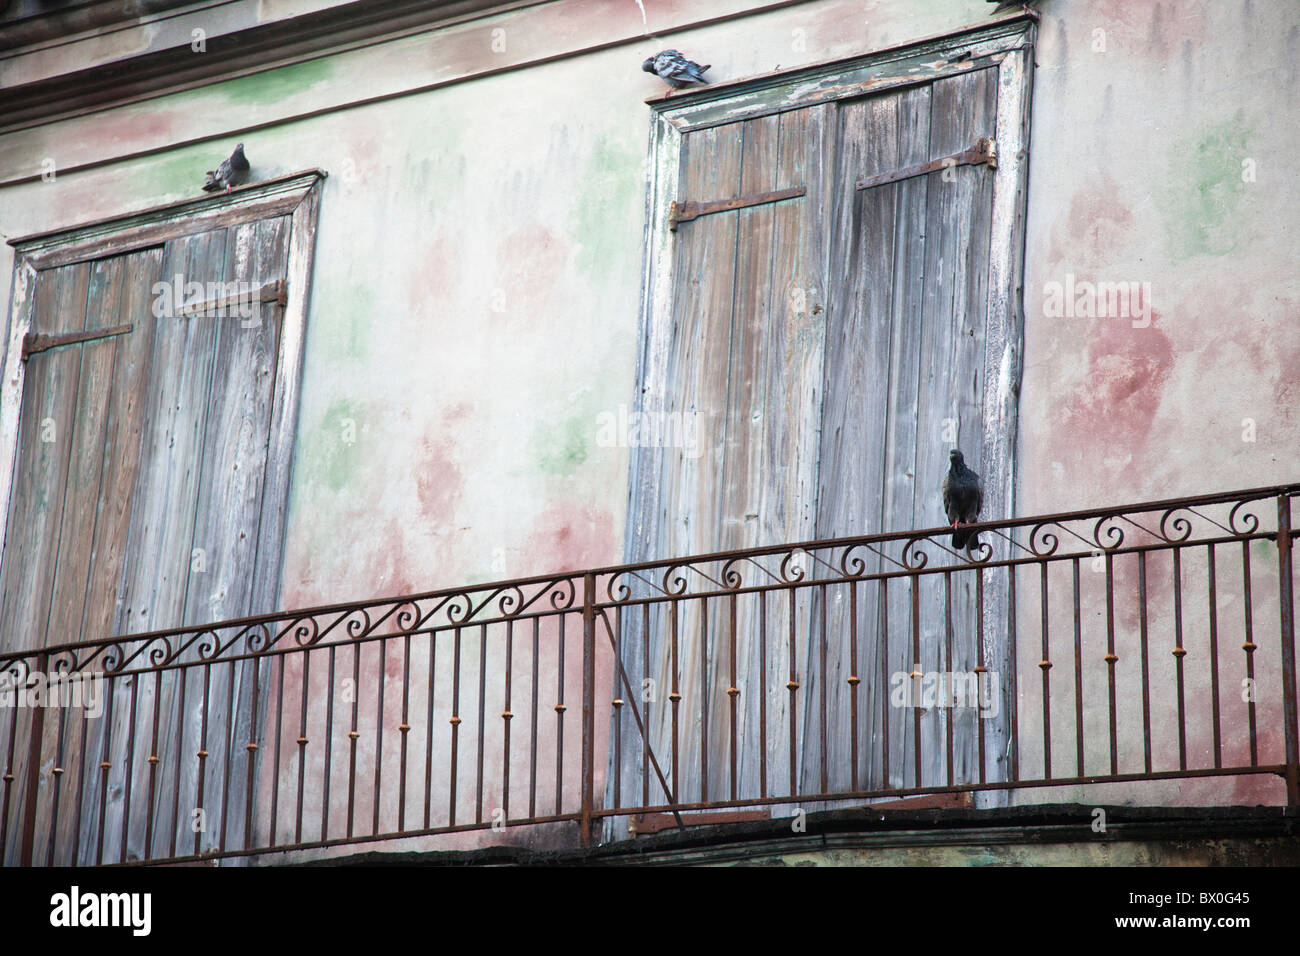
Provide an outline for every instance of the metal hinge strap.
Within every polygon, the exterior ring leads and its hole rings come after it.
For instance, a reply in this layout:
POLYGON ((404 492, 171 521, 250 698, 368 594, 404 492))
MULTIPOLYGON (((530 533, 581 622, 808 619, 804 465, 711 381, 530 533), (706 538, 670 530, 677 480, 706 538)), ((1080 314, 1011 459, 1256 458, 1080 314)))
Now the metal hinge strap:
POLYGON ((975 146, 954 154, 919 164, 861 179, 856 184, 856 189, 860 190, 888 184, 928 174, 941 169, 961 165, 980 165, 985 164, 996 170, 997 164, 996 143, 994 139, 981 138, 975 146))
POLYGON ((101 339, 128 333, 134 329, 132 323, 111 327, 57 334, 26 333, 22 342, 21 360, 26 361, 30 356, 56 347, 101 339))
POLYGON ((671 202, 669 220, 670 230, 675 231, 679 223, 693 220, 701 216, 781 201, 806 195, 806 187, 801 186, 786 189, 719 200, 700 202, 671 202))
POLYGON ((235 293, 214 299, 189 303, 178 308, 175 313, 177 317, 198 314, 210 311, 224 310, 229 306, 268 302, 274 302, 284 307, 287 301, 287 281, 277 280, 265 284, 255 290, 235 293))

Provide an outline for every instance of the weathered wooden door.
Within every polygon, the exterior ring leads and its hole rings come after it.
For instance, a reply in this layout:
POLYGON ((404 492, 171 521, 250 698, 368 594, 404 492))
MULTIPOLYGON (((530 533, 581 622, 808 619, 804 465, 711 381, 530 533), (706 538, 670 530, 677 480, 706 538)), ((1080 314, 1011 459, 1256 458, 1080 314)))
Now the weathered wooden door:
MULTIPOLYGON (((107 678, 102 712, 54 710, 41 723, 42 767, 28 767, 19 753, 5 755, 16 776, 14 791, 44 808, 23 848, 36 862, 87 863, 143 858, 146 843, 154 856, 205 849, 242 835, 252 791, 246 752, 257 698, 247 662, 148 671, 173 661, 204 638, 163 636, 80 651, 66 645, 204 624, 271 610, 276 600, 293 420, 318 176, 311 174, 273 182, 232 197, 207 200, 19 246, 24 277, 22 388, 0 572, 0 648, 22 680, 41 665, 107 678), (197 830, 188 824, 200 809, 214 824, 197 830), (225 812, 231 791, 241 800, 238 812, 225 812), (133 673, 113 676, 129 659, 133 673), (53 656, 15 653, 53 649, 53 656)), ((25 824, 19 801, 7 800, 6 834, 25 824)), ((14 726, 34 726, 35 714, 14 713, 14 726)), ((5 840, 6 860, 13 863, 21 843, 5 840)))
POLYGON ((286 216, 173 239, 152 248, 51 269, 39 275, 31 336, 56 343, 75 334, 88 336, 28 355, 14 488, 9 507, 0 591, 0 621, 7 650, 31 649, 236 617, 250 613, 268 448, 279 333, 274 302, 256 302, 256 318, 244 318, 237 301, 222 308, 181 314, 166 305, 193 291, 190 302, 220 299, 222 288, 253 290, 285 278, 286 216))
MULTIPOLYGON (((985 518, 1005 514, 1015 407, 1005 407, 1001 366, 1010 316, 1004 262, 1015 242, 995 204, 995 163, 971 160, 982 142, 1020 142, 1023 59, 979 58, 924 81, 903 60, 896 89, 852 95, 852 83, 824 81, 839 92, 798 108, 770 92, 757 97, 751 118, 720 121, 745 112, 743 104, 674 107, 662 136, 659 176, 673 201, 671 230, 652 227, 651 284, 640 386, 644 409, 694 420, 695 446, 634 448, 627 557, 634 561, 945 525, 939 491, 950 448, 960 446, 990 485, 985 518), (999 130, 999 79, 1015 84, 1003 107, 999 130)), ((968 780, 975 750, 975 714, 929 709, 919 723, 886 712, 890 675, 914 669, 910 596, 905 578, 881 588, 811 590, 799 601, 758 602, 749 594, 735 599, 738 674, 728 666, 722 601, 680 602, 673 622, 659 609, 623 636, 628 661, 648 657, 654 678, 692 704, 645 708, 652 745, 660 755, 674 752, 672 778, 679 802, 940 785, 949 775, 968 780), (736 774, 728 763, 733 731, 727 709, 738 696, 742 742, 736 774), (921 752, 923 761, 881 765, 886 736, 894 754, 921 752), (860 683, 857 731, 848 728, 850 676, 860 683), (850 603, 858 637, 856 675, 846 640, 818 637, 850 633, 850 603), (673 725, 674 710, 699 714, 689 727, 673 725), (949 719, 955 721, 952 757, 945 753, 949 719)), ((975 664, 976 605, 969 581, 954 579, 950 596, 933 587, 918 594, 916 622, 926 668, 968 672, 975 664), (959 641, 948 640, 944 607, 948 600, 959 641)), ((643 790, 639 755, 623 755, 623 792, 643 790)), ((868 573, 881 570, 879 557, 868 558, 868 573)))

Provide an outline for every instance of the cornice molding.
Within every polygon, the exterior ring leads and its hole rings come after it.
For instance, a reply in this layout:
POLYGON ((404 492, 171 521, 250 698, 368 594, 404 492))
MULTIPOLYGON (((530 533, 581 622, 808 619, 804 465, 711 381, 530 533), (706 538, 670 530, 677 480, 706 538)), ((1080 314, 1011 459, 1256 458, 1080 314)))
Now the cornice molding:
POLYGON ((236 76, 288 65, 368 44, 418 33, 462 22, 555 0, 358 0, 328 9, 207 38, 205 52, 197 54, 187 45, 147 52, 110 63, 0 90, 0 133, 48 123, 80 114, 192 88, 236 76))

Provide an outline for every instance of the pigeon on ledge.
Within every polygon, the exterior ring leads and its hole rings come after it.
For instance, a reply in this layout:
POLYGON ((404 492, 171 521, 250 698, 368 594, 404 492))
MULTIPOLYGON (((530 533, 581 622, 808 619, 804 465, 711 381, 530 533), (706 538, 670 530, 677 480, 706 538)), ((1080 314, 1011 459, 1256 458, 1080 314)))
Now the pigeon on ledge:
POLYGON ((247 180, 250 170, 250 165, 243 152, 243 144, 239 143, 229 158, 223 160, 216 170, 207 172, 207 180, 202 187, 204 191, 213 192, 223 189, 229 193, 234 186, 241 184, 247 180))
POLYGON ((710 69, 710 65, 701 65, 685 58, 682 54, 674 49, 667 49, 653 57, 645 60, 641 66, 644 71, 657 75, 666 81, 674 90, 695 84, 707 84, 707 80, 703 77, 703 73, 710 69))
POLYGON ((958 549, 978 546, 978 533, 973 533, 959 526, 976 522, 982 505, 983 485, 979 475, 965 466, 962 453, 954 448, 950 453, 950 469, 942 483, 942 496, 945 512, 954 529, 952 540, 953 546, 958 549))
POLYGON ((1022 7, 1025 12, 1030 12, 1030 8, 1037 0, 987 0, 987 2, 998 4, 992 15, 996 15, 1004 10, 1016 7, 1022 7))

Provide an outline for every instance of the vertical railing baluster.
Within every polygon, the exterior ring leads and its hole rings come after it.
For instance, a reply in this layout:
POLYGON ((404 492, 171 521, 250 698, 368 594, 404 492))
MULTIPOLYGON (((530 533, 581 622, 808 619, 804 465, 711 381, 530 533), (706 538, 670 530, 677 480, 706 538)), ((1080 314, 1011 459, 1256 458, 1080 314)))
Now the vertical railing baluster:
POLYGON ((1050 677, 1051 662, 1049 640, 1049 606, 1048 564, 1045 560, 1039 563, 1040 575, 1041 651, 1042 656, 1038 665, 1041 671, 1042 686, 1044 770, 1044 779, 1052 779, 1050 677))
MULTIPOLYGON (((31 867, 33 859, 38 796, 45 707, 32 707, 32 722, 26 770, 27 775, 23 811, 23 823, 19 859, 22 866, 31 867)), ((37 656, 37 673, 44 676, 48 669, 48 654, 43 652, 37 656)), ((13 720, 17 721, 17 712, 13 720)))
POLYGON ((1076 776, 1084 777, 1085 757, 1083 717, 1082 650, 1080 559, 1076 556, 1072 560, 1073 632, 1074 644, 1074 685, 1076 740, 1076 776))
MULTIPOLYGON (((976 565, 976 646, 977 662, 975 670, 978 701, 982 704, 986 699, 986 688, 989 688, 984 652, 984 580, 983 567, 976 565)), ((981 784, 986 783, 986 736, 984 716, 982 710, 977 716, 978 779, 981 784)), ((1001 693, 1001 681, 999 681, 999 693, 1001 693)))
POLYGON ((709 668, 710 659, 707 597, 702 597, 700 605, 700 622, 701 630, 699 646, 700 650, 700 765, 701 801, 707 803, 709 799, 709 723, 710 705, 709 682, 710 677, 709 668))
POLYGON ((506 622, 506 655, 504 677, 504 702, 502 715, 503 725, 503 772, 502 795, 502 823, 509 822, 511 727, 513 715, 511 708, 513 653, 513 619, 506 622))
POLYGON ((881 788, 887 789, 890 785, 890 750, 891 742, 889 721, 890 705, 890 684, 888 644, 889 640, 888 601, 888 578, 880 577, 879 582, 880 648, 880 678, 877 694, 881 702, 882 735, 881 756, 882 771, 881 788))
MULTIPOLYGON (((65 738, 67 705, 59 706, 59 714, 55 763, 52 769, 51 794, 51 812, 46 854, 46 866, 53 866, 58 833, 58 823, 61 792, 63 788, 63 776, 66 772, 65 761, 65 738)), ((147 859, 149 844, 146 840, 145 858, 147 859)), ((149 822, 152 826, 152 812, 149 822)), ((157 729, 155 720, 155 739, 157 729)))
POLYGON ((1179 770, 1187 770, 1186 718, 1184 672, 1184 659, 1187 652, 1183 645, 1182 606, 1181 583, 1181 548, 1175 546, 1172 553, 1175 642, 1175 647, 1172 652, 1176 660, 1176 673, 1178 720, 1179 770))
MULTIPOLYGON (((310 672, 311 648, 302 653, 303 666, 300 687, 300 723, 299 734, 296 742, 298 747, 298 772, 295 833, 294 842, 301 843, 302 839, 307 751, 309 740, 307 736, 308 720, 308 702, 310 694, 310 672)), ((409 653, 409 636, 408 638, 408 655, 409 653)))
POLYGON ((649 806, 649 756, 650 750, 648 738, 651 718, 650 714, 651 698, 657 699, 657 694, 648 694, 643 691, 651 685, 649 658, 650 604, 645 602, 642 606, 642 647, 643 681, 642 685, 643 721, 642 727, 646 729, 642 736, 642 778, 643 782, 641 806, 649 806))
POLYGON ((1115 649, 1113 553, 1108 549, 1105 554, 1107 646, 1107 653, 1104 659, 1108 665, 1109 701, 1110 765, 1112 775, 1118 774, 1117 709, 1117 698, 1115 666, 1118 660, 1115 649))
POLYGON ((1279 598, 1280 610, 1282 681, 1284 716, 1284 735, 1287 801, 1290 806, 1300 806, 1300 727, 1298 727, 1292 553, 1291 506, 1289 493, 1283 492, 1278 499, 1279 598))
POLYGON ((855 792, 859 790, 859 761, 858 690, 861 682, 858 672, 857 633, 857 581, 850 581, 849 635, 850 655, 850 673, 847 679, 850 689, 850 752, 851 790, 855 792))
POLYGON ((484 802, 484 768, 486 736, 486 681, 487 659, 487 623, 481 623, 478 662, 479 679, 478 694, 478 708, 476 730, 477 737, 476 762, 476 801, 475 822, 481 824, 483 820, 484 802))
POLYGON ((1252 577, 1249 548, 1250 541, 1242 541, 1243 602, 1244 624, 1244 640, 1242 648, 1246 656, 1246 670, 1248 685, 1252 691, 1246 695, 1250 757, 1250 767, 1258 766, 1257 717, 1253 653, 1257 646, 1253 641, 1252 577))
POLYGON ((737 685, 737 597, 734 593, 729 596, 729 622, 730 626, 729 657, 729 684, 727 692, 730 702, 729 752, 730 758, 730 799, 734 801, 738 798, 738 698, 740 692, 737 685))
POLYGON ((594 807, 594 746, 596 705, 595 700, 595 573, 586 573, 583 579, 583 644, 582 765, 581 769, 582 779, 580 823, 580 838, 583 846, 589 845, 592 835, 592 814, 594 807))
POLYGON ((1209 593, 1208 597, 1211 682, 1211 697, 1215 768, 1221 768, 1222 762, 1219 674, 1218 653, 1217 594, 1215 546, 1211 543, 1207 548, 1208 563, 1207 572, 1209 593))
POLYGON ((1139 551, 1137 556, 1138 566, 1139 620, 1139 631, 1141 663, 1144 754, 1144 766, 1147 773, 1152 773, 1152 754, 1148 630, 1148 596, 1146 572, 1146 551, 1139 551))

